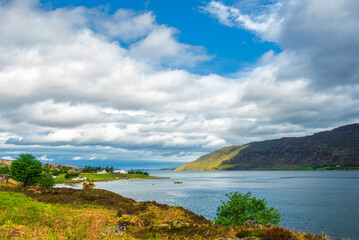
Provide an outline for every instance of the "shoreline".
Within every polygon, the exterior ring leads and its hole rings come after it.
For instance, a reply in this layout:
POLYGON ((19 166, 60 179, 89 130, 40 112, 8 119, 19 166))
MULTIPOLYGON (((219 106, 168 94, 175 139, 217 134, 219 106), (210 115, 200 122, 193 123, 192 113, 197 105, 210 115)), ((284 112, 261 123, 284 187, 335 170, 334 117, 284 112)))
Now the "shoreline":
MULTIPOLYGON (((170 179, 170 177, 150 177, 146 178, 133 178, 125 179, 127 178, 116 179, 100 180, 92 180, 90 181, 97 182, 103 182, 116 181, 133 180, 138 180, 155 179, 170 179)), ((77 181, 68 181, 56 183, 55 181, 56 186, 58 184, 71 184, 71 183, 75 184, 82 183, 88 180, 82 181, 84 180, 81 180, 77 181)))

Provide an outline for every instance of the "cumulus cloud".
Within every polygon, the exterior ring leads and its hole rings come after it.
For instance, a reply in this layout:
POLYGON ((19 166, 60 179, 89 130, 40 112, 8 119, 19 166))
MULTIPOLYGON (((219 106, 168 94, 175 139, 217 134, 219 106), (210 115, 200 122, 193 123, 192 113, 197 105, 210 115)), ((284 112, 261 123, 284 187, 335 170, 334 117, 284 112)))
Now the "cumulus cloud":
POLYGON ((46 154, 44 155, 43 155, 37 158, 38 160, 43 161, 52 161, 55 159, 51 158, 49 158, 46 154))
POLYGON ((147 12, 139 14, 132 10, 122 9, 118 9, 115 14, 110 16, 106 16, 107 13, 103 13, 96 11, 92 12, 96 16, 97 16, 93 22, 95 29, 99 32, 101 32, 112 38, 116 38, 126 43, 134 41, 144 37, 152 31, 156 29, 157 25, 155 19, 155 17, 152 12, 147 12))
MULTIPOLYGON (((262 14, 264 15, 257 15, 254 17, 247 14, 241 13, 240 9, 233 7, 227 6, 221 2, 215 1, 210 1, 206 6, 199 8, 214 17, 217 18, 220 23, 230 27, 234 27, 235 26, 247 29, 248 30, 261 33, 265 32, 268 28, 268 27, 276 22, 276 15, 273 13, 268 15, 262 14)), ((274 5, 270 7, 274 9, 274 5)), ((278 3, 277 9, 280 4, 278 3)))
POLYGON ((213 0, 201 9, 229 27, 238 27, 254 32, 264 41, 274 41, 284 50, 280 53, 266 52, 251 69, 240 73, 238 78, 229 78, 213 74, 201 75, 191 73, 188 69, 200 62, 211 60, 204 48, 179 42, 176 36, 181 33, 174 28, 157 23, 154 13, 120 9, 113 15, 101 10, 81 7, 44 10, 34 1, 17 0, 0 5, 0 149, 12 152, 3 154, 13 156, 21 149, 37 149, 42 159, 50 159, 61 154, 68 159, 83 160, 117 159, 120 154, 129 159, 170 159, 174 161, 192 160, 203 153, 231 144, 242 144, 252 141, 287 136, 299 136, 359 120, 359 107, 358 63, 359 50, 358 17, 353 11, 358 7, 356 1, 279 1, 274 4, 263 8, 263 12, 242 11, 238 6, 228 6, 213 0))
POLYGON ((219 1, 212 1, 203 7, 206 12, 217 19, 221 23, 228 26, 241 28, 255 32, 263 41, 269 41, 277 43, 284 51, 273 59, 283 66, 278 71, 278 80, 286 81, 295 78, 308 78, 313 86, 320 88, 348 85, 356 85, 358 81, 359 71, 356 67, 359 62, 358 47, 359 33, 353 29, 359 28, 359 18, 355 12, 359 5, 358 1, 353 0, 337 1, 333 0, 327 1, 313 1, 307 0, 303 1, 292 0, 288 1, 279 1, 270 5, 266 5, 265 9, 261 12, 253 11, 253 13, 245 14, 241 13, 241 10, 234 6, 228 6, 219 1))
POLYGON ((208 61, 212 57, 206 56, 206 50, 202 47, 196 46, 192 46, 187 44, 179 43, 175 38, 176 30, 172 28, 164 27, 160 27, 150 33, 142 40, 130 46, 130 55, 138 59, 144 59, 151 63, 169 65, 178 65, 195 66, 199 62, 208 61))

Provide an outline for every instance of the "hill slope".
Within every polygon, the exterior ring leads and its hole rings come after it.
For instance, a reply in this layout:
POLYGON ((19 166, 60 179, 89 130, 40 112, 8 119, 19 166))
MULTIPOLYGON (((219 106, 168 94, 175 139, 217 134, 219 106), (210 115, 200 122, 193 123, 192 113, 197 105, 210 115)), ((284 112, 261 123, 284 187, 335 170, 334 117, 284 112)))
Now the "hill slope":
POLYGON ((13 161, 2 159, 0 159, 0 167, 10 166, 12 162, 13 161))
POLYGON ((177 170, 175 171, 187 170, 191 171, 210 170, 219 170, 222 162, 229 160, 237 154, 238 154, 240 150, 245 148, 247 146, 232 146, 228 147, 222 148, 216 151, 203 156, 196 160, 196 161, 188 163, 174 170, 177 170))
POLYGON ((327 165, 334 165, 359 166, 359 124, 353 124, 337 128, 331 131, 320 132, 310 136, 285 138, 250 143, 242 146, 234 146, 223 148, 199 158, 176 169, 177 170, 224 170, 247 169, 305 169, 305 166, 315 167, 327 165))

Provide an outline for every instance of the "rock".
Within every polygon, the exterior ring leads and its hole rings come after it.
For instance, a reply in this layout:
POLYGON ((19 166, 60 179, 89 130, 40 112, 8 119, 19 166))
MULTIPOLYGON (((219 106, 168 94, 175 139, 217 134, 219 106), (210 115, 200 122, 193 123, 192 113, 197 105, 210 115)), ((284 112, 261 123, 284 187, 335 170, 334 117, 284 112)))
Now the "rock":
POLYGON ((187 222, 183 221, 173 221, 171 224, 171 229, 178 229, 183 227, 187 227, 191 225, 187 222))
POLYGON ((152 227, 153 230, 170 229, 170 225, 168 224, 164 224, 166 223, 162 224, 159 224, 152 227))
POLYGON ((263 225, 253 221, 249 220, 248 220, 244 223, 244 227, 248 228, 261 229, 265 227, 263 225))
POLYGON ((110 234, 119 235, 117 236, 123 235, 126 231, 126 226, 125 224, 122 224, 115 226, 105 229, 101 234, 101 236, 107 236, 105 235, 110 234))
POLYGON ((9 174, 0 174, 0 181, 7 183, 9 179, 9 174))

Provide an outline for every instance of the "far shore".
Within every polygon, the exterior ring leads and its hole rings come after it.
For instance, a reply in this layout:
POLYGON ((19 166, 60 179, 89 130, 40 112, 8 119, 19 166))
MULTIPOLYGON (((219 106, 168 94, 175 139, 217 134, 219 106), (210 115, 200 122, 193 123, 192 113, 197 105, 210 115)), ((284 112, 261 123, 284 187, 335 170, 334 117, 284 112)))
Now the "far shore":
MULTIPOLYGON (((94 180, 88 179, 94 182, 104 182, 115 181, 132 180, 138 180, 155 179, 170 179, 170 177, 162 177, 148 176, 150 177, 142 178, 128 178, 111 179, 106 179, 94 180)), ((58 182, 55 184, 76 184, 84 182, 84 180, 82 180, 76 181, 72 180, 70 181, 58 182)), ((87 181, 86 179, 85 181, 87 181)))

